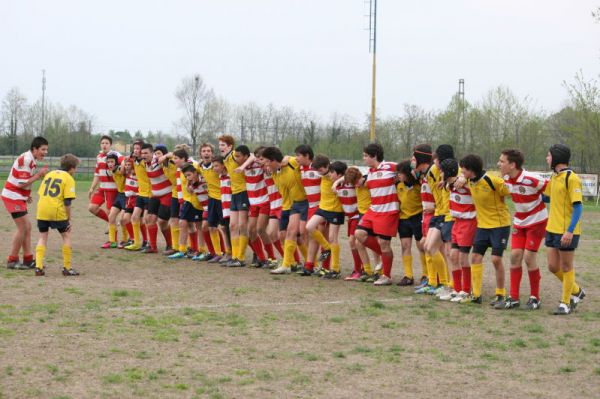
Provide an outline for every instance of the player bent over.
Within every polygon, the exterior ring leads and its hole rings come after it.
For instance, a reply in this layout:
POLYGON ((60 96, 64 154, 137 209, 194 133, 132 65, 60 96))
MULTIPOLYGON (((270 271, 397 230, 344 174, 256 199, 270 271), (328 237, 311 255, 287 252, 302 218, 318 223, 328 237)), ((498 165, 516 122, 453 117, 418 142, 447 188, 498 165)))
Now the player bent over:
POLYGON ((43 265, 47 242, 49 229, 56 229, 61 235, 63 242, 62 250, 64 267, 61 273, 65 276, 76 276, 80 274, 71 267, 72 252, 71 239, 71 201, 76 198, 75 181, 72 177, 80 160, 71 154, 66 154, 61 159, 60 170, 56 170, 47 174, 41 184, 38 191, 40 198, 38 202, 37 217, 37 223, 40 234, 36 249, 36 276, 45 276, 43 265))

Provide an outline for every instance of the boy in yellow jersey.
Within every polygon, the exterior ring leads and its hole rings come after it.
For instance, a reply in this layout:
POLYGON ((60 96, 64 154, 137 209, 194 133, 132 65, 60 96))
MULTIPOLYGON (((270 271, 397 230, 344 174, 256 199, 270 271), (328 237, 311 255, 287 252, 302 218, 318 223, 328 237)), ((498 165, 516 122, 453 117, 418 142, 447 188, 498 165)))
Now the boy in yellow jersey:
POLYGON ((467 182, 477 214, 477 228, 474 240, 471 261, 472 295, 460 303, 469 303, 482 304, 483 257, 487 249, 491 247, 492 251, 491 259, 495 268, 496 278, 496 284, 495 299, 489 304, 493 306, 504 301, 506 295, 505 284, 505 275, 502 255, 507 246, 510 234, 511 216, 505 201, 505 197, 510 196, 510 191, 502 177, 490 174, 483 170, 483 161, 478 155, 470 154, 460 160, 463 176, 467 182))
MULTIPOLYGON (((284 209, 287 203, 291 202, 289 221, 287 224, 284 247, 284 256, 281 266, 271 271, 272 274, 286 274, 291 273, 291 269, 294 262, 294 254, 297 246, 297 242, 301 218, 301 214, 308 212, 308 204, 304 190, 301 181, 301 177, 299 165, 294 157, 289 157, 287 165, 283 163, 284 156, 279 149, 275 147, 267 147, 262 154, 266 167, 270 168, 273 172, 273 178, 283 197, 284 209)), ((284 219, 284 214, 282 211, 282 223, 284 219)))
POLYGON ((144 219, 146 215, 150 198, 152 194, 150 181, 147 174, 145 163, 141 158, 141 148, 144 142, 140 140, 133 143, 133 152, 131 156, 134 162, 134 171, 138 184, 138 193, 136 199, 136 203, 131 217, 134 233, 134 243, 125 247, 126 250, 139 251, 148 245, 145 236, 142 243, 142 235, 146 236, 145 227, 144 219))
POLYGON ((397 285, 400 286, 410 286, 414 284, 414 277, 412 265, 413 261, 412 250, 412 242, 413 236, 420 255, 423 271, 422 275, 426 278, 426 273, 425 254, 422 241, 423 236, 422 231, 422 223, 423 209, 421 199, 421 186, 418 180, 413 176, 410 163, 410 160, 404 160, 398 164, 399 181, 396 186, 400 205, 400 220, 398 228, 398 233, 401 243, 402 257, 402 261, 404 268, 404 276, 397 285))
POLYGON ((62 250, 63 256, 63 266, 62 275, 67 276, 76 276, 80 274, 71 267, 72 252, 71 241, 71 201, 76 198, 75 182, 72 176, 76 170, 79 160, 73 154, 67 154, 62 157, 60 170, 56 170, 46 174, 39 188, 38 193, 40 197, 37 207, 37 223, 40 236, 36 249, 36 263, 35 276, 45 276, 43 265, 47 242, 49 229, 56 229, 61 235, 63 242, 62 250))
POLYGON ((249 202, 246 187, 245 177, 243 171, 239 170, 239 164, 235 161, 233 147, 235 142, 232 136, 228 135, 224 135, 218 138, 219 144, 219 150, 224 159, 224 164, 231 179, 232 197, 230 212, 230 231, 232 248, 233 252, 232 257, 233 258, 228 266, 237 267, 245 266, 245 253, 249 243, 248 232, 248 220, 249 202))
MULTIPOLYGON (((109 231, 109 241, 100 247, 104 249, 115 248, 119 246, 117 242, 117 218, 121 215, 126 206, 126 200, 124 191, 125 187, 125 176, 120 169, 120 158, 118 153, 111 151, 106 155, 107 175, 113 178, 115 184, 117 189, 117 194, 113 201, 108 215, 109 231)), ((123 241, 127 241, 127 231, 124 224, 122 222, 123 232, 123 241)))
POLYGON ((554 172, 545 190, 545 194, 550 200, 550 208, 548 222, 546 228, 545 244, 547 248, 548 268, 562 283, 562 296, 559 306, 552 314, 557 315, 567 315, 572 312, 585 296, 585 291, 575 283, 575 275, 573 263, 574 259, 574 252, 577 247, 581 231, 581 225, 580 220, 582 212, 582 186, 580 178, 569 167, 571 151, 566 145, 556 144, 551 146, 546 158, 547 163, 554 172))
MULTIPOLYGON (((172 255, 178 251, 179 233, 179 221, 178 217, 180 209, 179 195, 177 187, 177 179, 178 169, 172 160, 172 152, 164 153, 164 159, 163 170, 168 179, 171 184, 171 199, 169 209, 169 216, 168 225, 169 227, 172 245, 163 252, 164 257, 172 255)), ((175 150, 179 148, 176 146, 175 150)))
MULTIPOLYGON (((322 156, 322 161, 318 155, 313 161, 312 165, 321 176, 320 199, 319 206, 317 210, 307 223, 307 229, 309 234, 317 230, 322 223, 329 223, 328 241, 331 248, 331 269, 322 276, 327 279, 336 279, 340 277, 340 247, 338 239, 339 231, 344 222, 344 211, 342 204, 333 187, 333 183, 344 176, 347 168, 346 164, 340 161, 336 161, 330 164, 328 157, 322 156)), ((309 254, 311 254, 310 246, 319 244, 309 241, 309 254)))

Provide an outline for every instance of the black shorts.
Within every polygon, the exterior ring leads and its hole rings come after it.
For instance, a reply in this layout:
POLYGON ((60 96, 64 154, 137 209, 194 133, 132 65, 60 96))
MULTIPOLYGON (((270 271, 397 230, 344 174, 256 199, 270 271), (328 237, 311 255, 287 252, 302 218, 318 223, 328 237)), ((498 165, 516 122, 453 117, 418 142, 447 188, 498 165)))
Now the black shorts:
POLYGON ((452 230, 454 223, 454 221, 444 221, 441 227, 441 234, 442 240, 445 244, 452 241, 452 230))
POLYGON ((190 202, 187 201, 182 204, 180 208, 179 219, 184 220, 190 222, 202 222, 202 211, 195 208, 190 202))
POLYGON ((439 216, 434 216, 430 219, 429 223, 429 227, 430 229, 435 228, 441 231, 444 223, 444 220, 445 216, 443 215, 437 215, 439 216))
POLYGON ((231 211, 246 211, 246 213, 249 209, 249 201, 246 190, 242 192, 236 194, 232 194, 230 208, 231 211))
POLYGON ((290 210, 290 215, 296 214, 300 214, 300 220, 303 221, 307 221, 308 217, 308 211, 309 205, 308 200, 303 200, 305 201, 294 201, 290 210))
POLYGON ((180 207, 179 199, 177 198, 171 198, 170 211, 170 218, 177 218, 179 217, 180 207))
POLYGON ((126 208, 126 204, 127 200, 124 193, 118 192, 113 202, 112 207, 114 207, 120 210, 124 210, 126 208))
POLYGON ((580 236, 574 234, 570 245, 566 247, 561 246, 561 242, 562 234, 546 232, 545 239, 545 246, 551 248, 555 248, 561 251, 574 251, 578 246, 580 236))
POLYGON ((10 213, 12 219, 17 219, 27 215, 28 213, 27 211, 24 211, 20 212, 16 212, 10 213))
POLYGON ((220 200, 209 197, 207 210, 208 212, 207 220, 209 227, 216 227, 219 225, 223 225, 223 220, 222 205, 220 200))
POLYGON ((398 227, 398 233, 400 238, 410 238, 414 237, 416 241, 420 241, 422 238, 422 212, 406 219, 400 219, 398 227))
POLYGON ((37 220, 38 229, 40 233, 45 233, 49 231, 49 229, 56 229, 60 233, 64 233, 69 229, 70 225, 69 221, 66 220, 62 221, 55 221, 37 220))
POLYGON ((169 221, 171 213, 170 207, 164 206, 166 205, 161 204, 160 198, 156 197, 153 197, 149 199, 147 211, 148 209, 148 214, 158 216, 159 219, 169 221))
POLYGON ((320 207, 315 213, 315 215, 318 215, 322 217, 329 223, 333 225, 343 225, 344 223, 344 218, 345 214, 342 212, 335 212, 323 210, 320 207))
POLYGON ((125 213, 132 214, 134 210, 133 208, 126 208, 124 209, 125 213))
POLYGON ((287 230, 289 224, 289 220, 291 211, 289 210, 282 210, 281 212, 281 216, 279 220, 279 231, 283 231, 287 230))
POLYGON ((146 197, 143 197, 138 195, 136 198, 136 202, 135 207, 143 210, 147 210, 149 204, 150 198, 146 197))
POLYGON ((475 235, 473 247, 473 253, 482 255, 483 256, 488 248, 492 247, 492 255, 501 257, 507 246, 510 235, 510 226, 503 226, 505 227, 491 228, 477 228, 475 235))

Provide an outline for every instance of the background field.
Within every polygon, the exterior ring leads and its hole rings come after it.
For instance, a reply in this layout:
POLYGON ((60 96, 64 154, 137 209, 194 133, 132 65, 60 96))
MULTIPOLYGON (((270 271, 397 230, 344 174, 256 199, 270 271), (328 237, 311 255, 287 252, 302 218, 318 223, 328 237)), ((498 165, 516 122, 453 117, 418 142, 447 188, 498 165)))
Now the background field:
MULTIPOLYGON (((600 277, 596 249, 600 243, 600 213, 592 206, 585 206, 584 233, 577 256, 577 279, 589 294, 576 313, 560 319, 547 314, 559 301, 560 285, 546 270, 545 252, 540 253, 543 308, 537 312, 491 310, 487 304, 480 307, 442 303, 432 298, 412 295, 413 290, 290 276, 272 276, 263 270, 225 268, 190 261, 170 262, 160 256, 98 249, 105 239, 103 223, 87 214, 84 182, 74 207, 74 266, 83 273, 79 278, 62 278, 59 235, 51 235, 46 278, 35 278, 32 272, 18 272, 0 268, 0 398, 51 398, 198 397, 202 398, 327 397, 520 397, 556 398, 573 397, 600 397, 600 277)), ((1 256, 6 256, 13 224, 5 212, 0 220, 1 256)), ((492 270, 488 260, 485 267, 485 296, 493 295, 492 270)), ((394 239, 396 259, 392 276, 397 280, 402 276, 398 244, 394 239)), ((351 271, 350 256, 344 239, 343 272, 351 271)), ((525 298, 528 293, 528 281, 525 275, 522 288, 525 298)))

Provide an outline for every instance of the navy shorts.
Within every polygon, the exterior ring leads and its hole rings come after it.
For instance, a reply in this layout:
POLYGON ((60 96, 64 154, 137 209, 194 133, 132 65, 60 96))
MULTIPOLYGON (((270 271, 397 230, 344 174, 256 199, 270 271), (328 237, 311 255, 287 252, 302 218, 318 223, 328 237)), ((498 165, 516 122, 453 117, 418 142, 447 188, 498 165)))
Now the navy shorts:
POLYGON ((147 197, 143 197, 138 195, 136 198, 136 202, 135 207, 143 210, 147 210, 148 208, 149 203, 150 199, 147 197))
POLYGON ((195 208, 190 202, 187 201, 182 204, 180 208, 179 219, 184 220, 188 222, 200 222, 202 219, 202 211, 195 208))
POLYGON ((473 253, 479 254, 483 256, 488 248, 492 247, 492 255, 501 257, 507 246, 510 235, 510 226, 503 226, 505 227, 491 228, 477 228, 475 235, 473 247, 473 253))
POLYGON ((420 241, 422 238, 422 212, 406 219, 400 219, 398 227, 398 233, 400 238, 410 238, 414 237, 416 241, 420 241))
POLYGON ((246 190, 242 192, 236 194, 232 194, 231 201, 230 210, 233 211, 248 211, 249 209, 249 201, 246 190))
POLYGON ((282 210, 281 212, 281 216, 279 220, 279 230, 282 231, 286 231, 289 224, 290 213, 290 210, 282 210))
POLYGON ((209 197, 208 202, 208 214, 207 219, 209 227, 216 227, 219 225, 224 225, 223 220, 222 205, 220 200, 209 197))
POLYGON ((60 233, 66 232, 69 228, 70 224, 68 220, 60 221, 53 221, 37 220, 38 229, 40 233, 45 233, 49 231, 49 229, 56 229, 60 233))
POLYGON ((293 202, 292 207, 290 211, 290 215, 296 214, 300 214, 300 217, 301 221, 307 221, 308 217, 308 211, 309 205, 308 200, 303 200, 305 201, 297 201, 293 202))
POLYGON ((153 197, 149 199, 147 210, 148 210, 148 214, 152 215, 156 215, 162 220, 169 220, 171 213, 170 207, 163 205, 158 197, 153 197))
POLYGON ((579 235, 573 235, 573 237, 570 245, 566 247, 561 246, 561 242, 562 234, 546 232, 545 239, 545 246, 551 248, 555 248, 561 251, 574 251, 578 247, 579 235))
POLYGON ((454 223, 454 221, 444 221, 441 227, 441 233, 442 241, 445 243, 452 242, 452 230, 454 223))
POLYGON ((180 207, 179 199, 177 198, 171 198, 170 211, 170 218, 177 218, 179 217, 180 207))
POLYGON ((333 225, 343 225, 344 223, 344 218, 345 214, 342 212, 335 212, 323 210, 320 207, 315 213, 315 215, 318 215, 322 217, 329 223, 333 225))
POLYGON ((429 222, 429 227, 430 229, 435 228, 441 231, 444 223, 444 220, 445 216, 443 215, 439 215, 431 218, 429 222))

